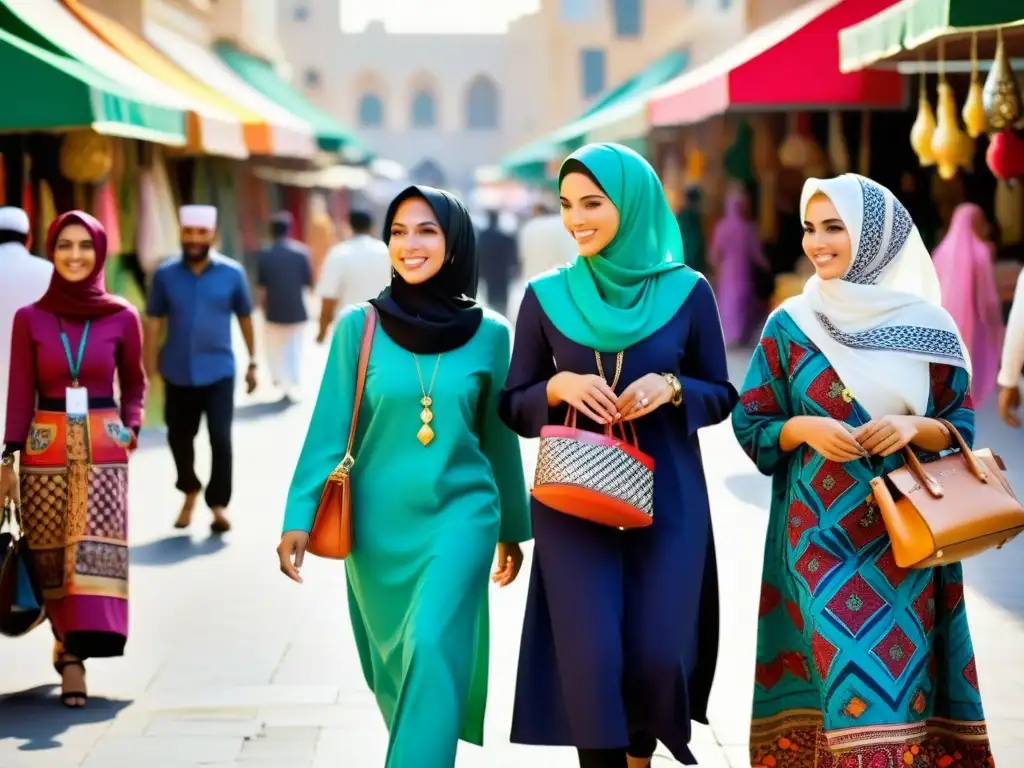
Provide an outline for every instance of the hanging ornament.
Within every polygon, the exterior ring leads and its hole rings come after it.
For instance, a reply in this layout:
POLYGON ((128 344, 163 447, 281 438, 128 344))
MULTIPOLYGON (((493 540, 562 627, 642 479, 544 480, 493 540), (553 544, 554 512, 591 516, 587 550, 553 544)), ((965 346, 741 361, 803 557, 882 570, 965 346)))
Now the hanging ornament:
POLYGON ((935 115, 928 100, 927 94, 925 73, 922 71, 920 79, 919 98, 919 104, 917 116, 911 130, 910 137, 911 145, 922 167, 927 167, 935 164, 935 159, 932 150, 932 140, 936 127, 935 115))
POLYGON ((779 160, 783 168, 798 170, 809 176, 827 175, 821 170, 827 166, 827 160, 824 153, 811 136, 810 116, 806 113, 796 113, 790 115, 787 128, 787 134, 779 150, 779 160))
POLYGON ((988 122, 985 111, 982 93, 983 89, 980 77, 977 55, 977 32, 972 34, 971 63, 971 81, 967 98, 964 104, 961 114, 969 138, 975 139, 988 130, 988 122))
POLYGON ((982 93, 984 106, 990 130, 999 131, 1016 125, 1024 116, 1024 106, 1019 86, 1009 61, 1005 46, 1001 28, 997 33, 997 48, 993 65, 985 82, 982 93))
POLYGON ((1011 129, 1004 129, 992 136, 986 155, 986 161, 989 168, 996 177, 1003 180, 1009 180, 1024 175, 1024 140, 1011 129))
POLYGON ((705 163, 705 158, 700 149, 693 147, 686 152, 686 164, 684 184, 688 186, 698 185, 704 179, 705 163))
POLYGON ((937 164, 939 176, 946 181, 955 178, 960 166, 969 160, 970 149, 967 145, 971 139, 960 130, 955 95, 945 76, 943 46, 940 40, 939 49, 939 76, 937 105, 938 121, 932 137, 931 146, 932 154, 937 164))

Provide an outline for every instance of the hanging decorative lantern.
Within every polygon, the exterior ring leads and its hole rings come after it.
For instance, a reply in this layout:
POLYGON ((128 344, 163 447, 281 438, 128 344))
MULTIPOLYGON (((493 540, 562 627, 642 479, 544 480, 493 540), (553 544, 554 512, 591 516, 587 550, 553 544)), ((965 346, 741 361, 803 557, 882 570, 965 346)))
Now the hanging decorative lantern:
POLYGON ((800 171, 809 176, 825 175, 827 171, 823 171, 827 165, 827 159, 823 150, 817 144, 811 136, 810 116, 806 113, 797 113, 790 116, 785 139, 779 149, 779 158, 781 167, 800 171))
POLYGON ((1024 116, 1024 105, 1018 83, 1009 61, 1005 46, 1001 29, 997 31, 998 40, 995 58, 983 88, 982 94, 987 120, 990 130, 1001 131, 1006 128, 1015 126, 1024 116))
POLYGON ((966 154, 964 140, 970 142, 969 138, 960 130, 954 93, 952 88, 942 74, 938 87, 938 122, 931 141, 931 151, 937 165, 939 176, 946 181, 954 178, 966 154))
POLYGON ((986 155, 986 161, 989 168, 996 177, 1003 180, 1014 179, 1024 175, 1024 141, 1013 129, 1004 129, 992 136, 986 155))
POLYGON ((697 185, 703 180, 705 168, 705 158, 700 149, 693 147, 688 150, 686 154, 686 162, 685 177, 684 181, 686 185, 697 185))
POLYGON ((113 142, 109 137, 98 134, 90 130, 77 130, 66 134, 61 141, 59 163, 62 175, 71 182, 85 184, 97 184, 103 181, 110 173, 113 167, 113 142))
POLYGON ((927 167, 935 164, 935 159, 932 150, 932 140, 936 127, 935 116, 927 96, 925 73, 922 72, 920 77, 919 104, 917 116, 911 130, 910 137, 911 145, 922 167, 927 167))
POLYGON ((980 77, 977 56, 977 33, 975 32, 972 37, 971 66, 971 81, 967 97, 961 113, 967 135, 974 140, 987 131, 988 127, 988 122, 985 111, 982 93, 983 89, 980 77))

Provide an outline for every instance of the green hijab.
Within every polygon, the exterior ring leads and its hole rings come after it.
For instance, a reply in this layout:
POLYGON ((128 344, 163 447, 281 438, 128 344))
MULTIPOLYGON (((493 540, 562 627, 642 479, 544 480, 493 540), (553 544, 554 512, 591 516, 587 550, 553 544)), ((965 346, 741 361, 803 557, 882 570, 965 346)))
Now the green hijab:
POLYGON ((559 171, 559 183, 572 168, 570 161, 576 160, 589 170, 620 213, 618 233, 600 254, 589 257, 579 256, 569 265, 540 276, 530 283, 544 311, 556 328, 571 340, 601 352, 620 352, 654 333, 673 318, 701 277, 685 265, 681 234, 654 169, 639 154, 624 146, 608 142, 584 146, 569 156, 559 171))

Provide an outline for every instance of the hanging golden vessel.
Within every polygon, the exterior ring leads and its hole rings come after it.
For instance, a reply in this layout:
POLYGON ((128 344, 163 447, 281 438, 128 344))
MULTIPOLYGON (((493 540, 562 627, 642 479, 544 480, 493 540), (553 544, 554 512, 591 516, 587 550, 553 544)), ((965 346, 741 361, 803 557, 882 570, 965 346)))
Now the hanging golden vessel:
POLYGON ((988 127, 988 122, 985 111, 982 93, 983 89, 980 77, 977 56, 977 33, 974 33, 972 39, 971 66, 971 81, 967 97, 961 112, 967 135, 974 140, 987 131, 988 127))
POLYGON ((943 77, 938 86, 938 98, 937 102, 938 122, 931 141, 931 151, 937 165, 940 177, 946 181, 954 178, 965 156, 964 139, 971 141, 959 128, 955 96, 952 88, 943 77))
POLYGON ((1018 83, 1009 61, 1001 31, 999 29, 996 55, 982 91, 982 98, 989 128, 993 131, 999 131, 1009 127, 1013 127, 1024 118, 1024 105, 1018 83))
POLYGON ((935 158, 932 149, 932 140, 936 127, 935 115, 929 102, 925 85, 924 76, 922 73, 919 97, 919 106, 917 115, 910 134, 911 145, 922 167, 927 167, 935 164, 935 158))

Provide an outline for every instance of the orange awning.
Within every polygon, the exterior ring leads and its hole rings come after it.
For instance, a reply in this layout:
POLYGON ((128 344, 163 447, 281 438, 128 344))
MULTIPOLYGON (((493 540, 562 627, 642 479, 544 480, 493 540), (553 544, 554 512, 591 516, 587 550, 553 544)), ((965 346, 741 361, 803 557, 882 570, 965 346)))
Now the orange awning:
POLYGON ((200 103, 235 117, 242 123, 245 143, 250 153, 257 155, 275 155, 272 128, 256 113, 238 104, 186 72, 146 41, 133 33, 117 21, 81 4, 78 0, 63 0, 66 7, 90 30, 124 57, 148 74, 173 89, 200 103))

